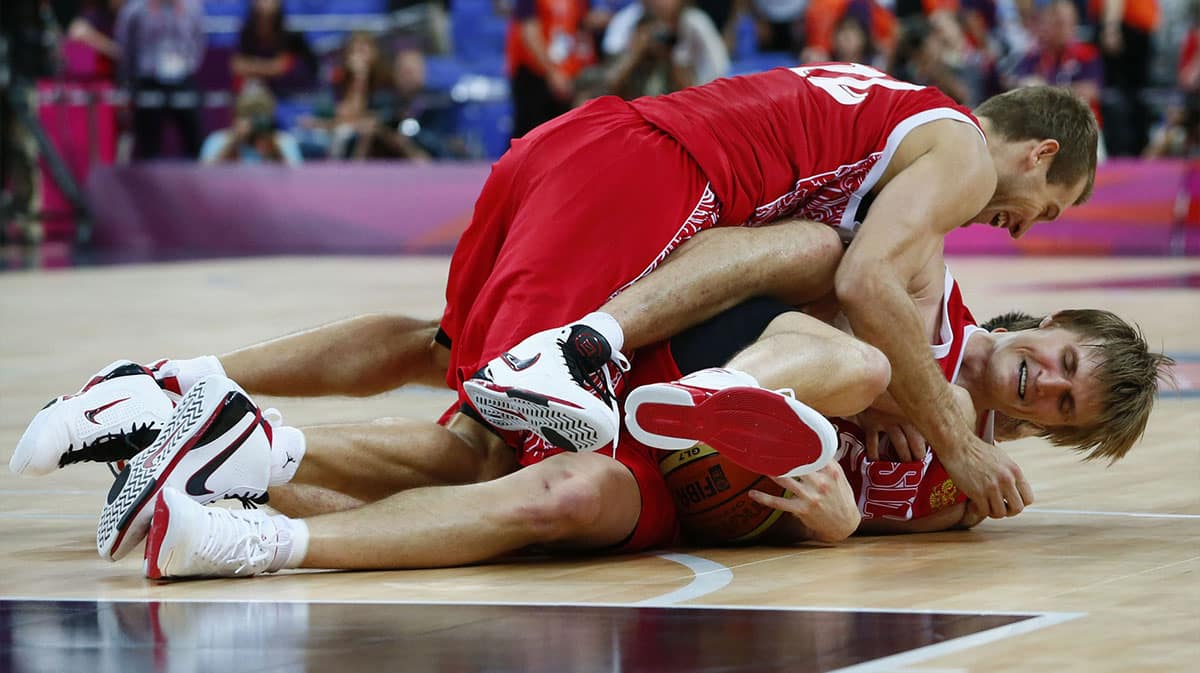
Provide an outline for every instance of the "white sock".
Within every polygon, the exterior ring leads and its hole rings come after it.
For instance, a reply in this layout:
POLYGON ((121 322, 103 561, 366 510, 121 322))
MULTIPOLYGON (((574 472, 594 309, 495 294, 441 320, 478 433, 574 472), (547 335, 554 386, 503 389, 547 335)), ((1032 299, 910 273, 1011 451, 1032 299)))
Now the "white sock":
POLYGON ((208 376, 215 375, 226 376, 225 371, 218 359, 214 356, 209 355, 183 360, 170 359, 160 369, 161 375, 165 377, 174 376, 177 380, 180 390, 180 394, 185 394, 200 380, 208 376))
POLYGON ((279 542, 274 558, 265 572, 274 572, 282 569, 299 568, 306 555, 310 536, 306 522, 301 519, 292 519, 283 515, 275 515, 270 518, 275 525, 279 542))
POLYGON ((270 486, 274 486, 286 483, 293 479, 306 451, 306 438, 300 429, 282 425, 272 427, 270 486))
POLYGON ((620 352, 624 345, 624 335, 623 330, 617 321, 611 315, 601 312, 592 312, 575 322, 586 325, 596 330, 607 340, 614 353, 620 352))

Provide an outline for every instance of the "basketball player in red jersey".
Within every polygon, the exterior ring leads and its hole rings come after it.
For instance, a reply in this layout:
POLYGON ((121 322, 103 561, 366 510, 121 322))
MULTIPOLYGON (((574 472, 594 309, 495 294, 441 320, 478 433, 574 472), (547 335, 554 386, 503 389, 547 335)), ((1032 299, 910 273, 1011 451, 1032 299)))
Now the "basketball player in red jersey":
POLYGON ((891 392, 906 415, 936 448, 959 486, 994 517, 1017 514, 1033 496, 1017 465, 978 438, 950 400, 950 387, 931 364, 907 286, 953 228, 976 222, 1006 229, 1014 238, 1088 197, 1094 176, 1098 130, 1088 107, 1060 89, 1035 88, 1013 91, 986 101, 973 115, 934 89, 897 81, 870 67, 851 64, 818 64, 717 81, 666 96, 626 102, 604 97, 534 130, 496 163, 452 262, 441 340, 451 347, 448 381, 477 413, 498 429, 539 433, 548 443, 575 450, 597 449, 615 438, 619 425, 607 384, 624 359, 620 354, 662 339, 751 296, 771 295, 797 305, 814 299, 826 249, 852 238, 833 285, 856 335, 883 350, 895 371, 891 392), (768 224, 785 216, 810 220, 808 224, 700 231, 713 228, 768 224), (595 354, 613 355, 603 368, 595 354))
MULTIPOLYGON (((635 383, 670 380, 701 367, 722 363, 743 344, 757 338, 766 324, 767 330, 756 346, 739 355, 731 364, 758 375, 761 381, 771 385, 794 384, 801 395, 827 414, 834 415, 853 413, 852 403, 827 395, 818 401, 819 387, 840 389, 844 394, 850 388, 849 397, 865 395, 870 398, 884 385, 870 364, 878 352, 804 316, 790 312, 786 304, 773 302, 774 306, 740 311, 672 341, 670 348, 651 348, 637 358, 638 366, 632 377, 635 383), (839 344, 838 352, 820 358, 821 348, 839 344), (729 335, 740 329, 743 333, 740 340, 729 335), (847 379, 861 379, 856 390, 847 379), (860 361, 868 366, 857 367, 860 361)), ((670 499, 657 478, 654 455, 626 438, 617 457, 620 463, 590 454, 557 456, 542 467, 525 472, 523 480, 502 480, 488 485, 478 495, 490 494, 490 514, 517 512, 527 517, 541 512, 542 525, 521 529, 520 522, 531 526, 530 520, 521 516, 509 521, 509 527, 484 528, 488 535, 501 537, 497 545, 513 544, 513 534, 526 535, 516 540, 550 542, 562 531, 546 525, 557 519, 560 527, 581 526, 611 543, 623 540, 626 549, 631 550, 664 544, 663 532, 673 521, 670 499), (633 534, 615 541, 607 537, 613 529, 592 530, 594 522, 580 521, 579 498, 601 492, 609 493, 602 499, 605 513, 619 520, 614 529, 623 533, 627 526, 635 526, 633 534), (543 483, 543 488, 529 488, 528 479, 543 483)), ((325 429, 344 436, 342 443, 329 446, 328 434, 309 435, 315 449, 305 460, 300 480, 351 494, 350 505, 362 504, 357 498, 372 500, 413 485, 411 475, 401 477, 400 484, 394 480, 395 466, 388 470, 389 454, 373 455, 372 445, 360 446, 365 430, 390 430, 399 444, 421 440, 405 433, 403 426, 361 428, 339 427, 325 429), (389 477, 394 479, 381 493, 378 489, 389 477)), ((1026 407, 1025 374, 1031 391, 1038 387, 1038 394, 1028 393, 1028 402, 1061 398, 1063 379, 1061 372, 1055 372, 1056 348, 1037 344, 1014 348, 1011 344, 1001 352, 1040 352, 1039 357, 1001 358, 999 365, 989 368, 994 374, 989 388, 998 391, 985 398, 986 403, 1011 412, 1014 416, 1034 419, 1046 425, 1059 423, 1053 407, 1049 410, 1026 407)), ((952 359, 963 341, 944 325, 947 316, 968 316, 952 286, 937 277, 913 287, 924 316, 936 316, 941 311, 943 326, 931 321, 922 328, 928 333, 941 335, 935 346, 943 352, 938 356, 952 359), (952 301, 943 302, 943 297, 950 297, 952 301)), ((278 426, 278 420, 271 420, 274 435, 238 437, 248 443, 237 451, 237 456, 252 453, 251 446, 256 445, 273 458, 284 437, 301 434, 297 430, 278 426)), ((1088 397, 1096 388, 1094 371, 1085 367, 1079 391, 1081 404, 1076 421, 1086 426, 1094 422, 1095 412, 1088 397)), ((343 506, 298 501, 294 495, 289 501, 286 490, 273 489, 274 502, 294 514, 315 509, 336 509, 343 506)), ((463 438, 462 444, 469 450, 467 438, 474 426, 476 443, 497 443, 498 439, 468 420, 450 431, 463 438)), ((1073 338, 1075 344, 1110 341, 1134 345, 1132 349, 1145 356, 1145 344, 1136 338, 1113 339, 1110 334, 1099 340, 1085 332, 1073 338)), ((96 383, 91 391, 141 378, 162 397, 152 376, 131 374, 96 383)), ((434 496, 435 502, 450 503, 462 495, 457 488, 448 491, 424 490, 418 499, 434 496)), ((839 536, 811 520, 806 526, 806 536, 828 540, 839 536)), ((191 398, 195 399, 194 374, 181 372, 176 382, 178 392, 188 391, 191 398)), ((254 380, 253 387, 260 390, 264 381, 237 366, 237 358, 226 358, 232 374, 254 380)), ((430 449, 436 465, 443 455, 462 454, 456 447, 443 445, 441 450, 430 449)), ((805 488, 820 489, 820 481, 832 478, 827 473, 804 478, 805 488)), ((522 461, 545 447, 522 445, 518 447, 522 461)), ((434 472, 419 472, 417 476, 436 483, 445 483, 445 479, 434 472)), ((228 448, 227 437, 207 444, 220 454, 228 448)), ((106 422, 106 411, 100 411, 87 419, 92 424, 106 422)), ((289 460, 281 460, 271 468, 272 478, 279 470, 286 470, 289 460)), ((395 556, 384 556, 377 563, 410 563, 414 560, 396 561, 395 556)), ((975 356, 976 361, 992 361, 995 351, 975 356)), ((414 466, 410 463, 401 465, 399 469, 424 470, 426 465, 414 466)), ((511 464, 512 451, 488 451, 489 455, 509 455, 511 464)), ((47 406, 51 410, 75 403, 66 399, 60 404, 47 406)), ((303 372, 309 368, 293 360, 289 364, 303 372)), ((419 342, 413 342, 407 350, 424 351, 419 342)), ((808 512, 809 517, 827 513, 828 508, 808 512)), ((419 527, 422 515, 405 524, 419 527)), ((480 553, 477 547, 464 547, 464 553, 480 553)), ((251 403, 242 417, 249 418, 254 407, 251 403)), ((315 564, 329 561, 316 556, 309 561, 315 564)), ((791 508, 805 501, 797 499, 789 501, 791 508)), ((1099 360, 1120 359, 1104 353, 1099 360)), ((1136 436, 1121 445, 1126 451, 1136 436)), ((474 480, 468 475, 455 478, 460 481, 474 480)), ((240 427, 239 422, 230 422, 227 427, 240 427)), ((121 398, 132 390, 122 388, 121 398)), ((88 399, 90 392, 74 399, 88 399)), ((438 509, 420 506, 421 511, 438 509)), ((237 387, 230 387, 228 392, 235 393, 237 387)), ((291 464, 292 475, 298 466, 291 464)), ((357 549, 351 544, 346 550, 357 549)))
MULTIPOLYGON (((239 576, 293 567, 380 568, 440 566, 474 562, 538 543, 572 548, 637 550, 669 544, 674 538, 674 520, 665 514, 653 483, 612 460, 589 453, 559 453, 506 477, 486 483, 413 490, 355 509, 317 517, 305 521, 202 507, 177 490, 165 489, 158 497, 147 549, 147 569, 151 577, 214 575, 239 576), (246 539, 260 540, 263 544, 244 546, 246 539), (239 532, 227 540, 222 536, 231 529, 239 532)), ((969 329, 973 321, 949 288, 951 300, 944 303, 935 348, 947 372, 957 371, 961 381, 972 386, 972 400, 982 408, 998 409, 1049 426, 1062 421, 1064 384, 1072 368, 1078 375, 1076 415, 1093 417, 1101 392, 1097 359, 1084 356, 1095 340, 1054 326, 1051 321, 1071 322, 1070 311, 1057 314, 1039 331, 991 335, 969 329)), ((836 540, 855 530, 860 514, 841 467, 835 464, 817 473, 782 482, 800 497, 762 501, 796 515, 792 530, 815 539, 836 540)), ((775 302, 782 313, 767 319, 766 333, 756 344, 731 360, 731 367, 757 372, 760 383, 778 386, 777 376, 791 374, 781 353, 794 353, 789 340, 806 332, 795 321, 809 323, 808 336, 819 336, 813 320, 788 312, 785 304, 775 302)), ((658 365, 684 370, 674 349, 661 358, 642 358, 635 372, 658 365)), ((940 514, 943 505, 961 504, 962 497, 942 490, 938 507, 928 506, 929 514, 940 514)), ((1146 346, 1131 329, 1125 345, 1144 354, 1146 346)), ((617 453, 639 451, 637 443, 626 435, 617 453)), ((880 481, 868 472, 859 493, 868 493, 880 481)), ((913 479, 934 478, 939 472, 918 466, 913 479)), ((972 521, 961 507, 956 518, 942 527, 972 521)), ((836 363, 853 363, 850 352, 836 363)), ((931 526, 924 518, 912 525, 931 526)), ((1152 368, 1160 360, 1148 357, 1152 368)))

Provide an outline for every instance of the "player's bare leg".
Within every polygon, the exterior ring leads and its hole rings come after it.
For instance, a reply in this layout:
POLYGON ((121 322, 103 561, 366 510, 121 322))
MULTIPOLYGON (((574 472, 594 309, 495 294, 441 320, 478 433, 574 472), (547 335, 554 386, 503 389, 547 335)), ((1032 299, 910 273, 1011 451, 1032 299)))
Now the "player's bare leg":
MULTIPOLYGON (((491 480, 514 471, 517 467, 513 450, 481 425, 459 413, 445 426, 431 422, 400 418, 386 419, 365 423, 312 426, 302 429, 308 444, 289 483, 324 488, 363 502, 371 502, 411 488, 470 483, 491 480)), ((275 506, 276 491, 274 487, 270 493, 275 506)))
POLYGON ((725 367, 695 371, 676 381, 647 384, 630 392, 625 402, 625 421, 631 435, 643 444, 665 450, 683 450, 702 442, 751 472, 769 475, 794 476, 816 472, 832 460, 837 450, 837 433, 826 417, 857 414, 885 391, 891 375, 889 365, 880 351, 808 315, 787 311, 773 319, 756 342, 731 358, 725 367))
POLYGON ((782 314, 773 320, 758 341, 737 354, 728 362, 727 367, 753 375, 762 387, 772 389, 786 388, 793 391, 797 399, 826 416, 851 416, 862 411, 885 391, 890 380, 890 365, 881 351, 813 317, 797 312, 782 314))
POLYGON ((609 387, 601 382, 611 378, 611 367, 628 367, 622 354, 667 338, 754 296, 773 296, 794 305, 828 296, 843 247, 835 229, 810 221, 792 221, 756 228, 720 228, 703 231, 682 244, 653 272, 638 280, 599 309, 566 326, 535 333, 491 361, 463 384, 463 391, 479 414, 498 429, 533 432, 554 446, 575 451, 595 450, 614 440, 620 425, 609 387))
POLYGON ((365 569, 441 567, 482 562, 535 544, 581 548, 601 548, 621 543, 635 527, 640 511, 640 500, 633 476, 625 467, 606 456, 591 454, 561 454, 499 479, 478 484, 415 489, 351 510, 300 520, 202 507, 175 490, 162 493, 147 546, 147 572, 150 577, 180 577, 206 575, 248 575, 290 567, 365 569), (250 539, 267 541, 262 549, 247 550, 246 536, 232 531, 251 533, 250 539))
POLYGON ((236 381, 251 394, 286 396, 311 396, 334 395, 369 396, 412 383, 444 387, 448 351, 434 342, 438 322, 391 314, 369 314, 332 323, 234 351, 218 358, 226 375, 236 381))
POLYGON ((836 230, 826 225, 809 221, 795 220, 759 227, 721 227, 701 232, 679 246, 661 265, 598 309, 616 319, 624 335, 624 350, 628 352, 667 338, 755 296, 771 296, 797 306, 822 298, 832 291, 835 270, 842 257, 843 247, 836 230))

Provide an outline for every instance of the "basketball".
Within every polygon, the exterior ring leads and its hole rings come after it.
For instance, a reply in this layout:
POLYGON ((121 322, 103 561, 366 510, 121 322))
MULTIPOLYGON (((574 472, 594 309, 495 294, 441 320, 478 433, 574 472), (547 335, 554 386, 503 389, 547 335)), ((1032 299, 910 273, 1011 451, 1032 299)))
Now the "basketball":
POLYGON ((676 505, 681 528, 688 541, 699 544, 743 543, 755 540, 779 520, 783 513, 755 502, 747 494, 752 489, 776 496, 783 495, 786 491, 769 478, 746 470, 726 459, 710 447, 702 444, 692 448, 668 453, 658 463, 676 505))

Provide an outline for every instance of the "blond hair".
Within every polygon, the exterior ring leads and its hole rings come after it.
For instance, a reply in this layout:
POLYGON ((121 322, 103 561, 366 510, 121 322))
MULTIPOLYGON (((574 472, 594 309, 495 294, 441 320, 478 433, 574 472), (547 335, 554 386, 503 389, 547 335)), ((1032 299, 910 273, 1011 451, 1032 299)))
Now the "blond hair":
MULTIPOLYGON (((1096 422, 1088 426, 1058 426, 1041 429, 1038 435, 1049 439, 1053 444, 1086 453, 1085 460, 1105 458, 1111 463, 1125 456, 1144 433, 1157 393, 1159 380, 1171 380, 1169 370, 1176 362, 1165 354, 1151 352, 1139 328, 1126 322, 1111 312, 1097 309, 1069 309, 1052 314, 1047 327, 1061 327, 1081 337, 1084 349, 1097 359, 1096 373, 1102 392, 1100 415, 1096 422)), ((1037 318, 1018 312, 1011 312, 985 322, 982 327, 989 330, 1003 328, 1013 331, 1038 327, 1044 318, 1037 318)))

